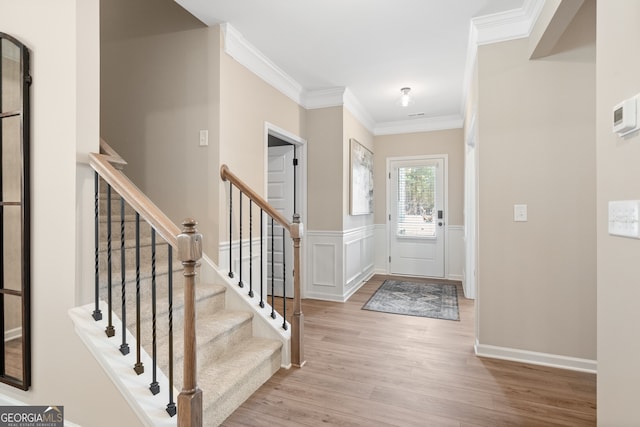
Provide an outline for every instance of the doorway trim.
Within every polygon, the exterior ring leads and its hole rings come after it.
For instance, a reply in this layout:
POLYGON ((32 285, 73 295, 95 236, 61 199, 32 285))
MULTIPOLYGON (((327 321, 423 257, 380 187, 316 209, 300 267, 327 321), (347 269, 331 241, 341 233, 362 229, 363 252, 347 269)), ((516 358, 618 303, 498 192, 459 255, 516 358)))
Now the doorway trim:
POLYGON ((467 134, 465 138, 465 166, 464 175, 465 179, 464 194, 465 262, 464 268, 463 289, 466 298, 475 299, 477 292, 477 236, 478 188, 477 184, 478 180, 476 117, 475 111, 471 118, 467 134))
MULTIPOLYGON (((296 197, 298 201, 300 220, 305 228, 307 224, 307 141, 299 136, 294 134, 271 123, 265 121, 264 130, 264 191, 265 199, 268 192, 268 154, 269 150, 268 141, 270 135, 278 138, 295 146, 296 150, 296 156, 298 160, 298 166, 295 170, 297 184, 296 187, 296 197)), ((300 260, 300 277, 305 277, 307 258, 306 252, 304 249, 304 235, 302 242, 303 247, 300 252, 301 259, 300 260)), ((304 286, 301 286, 301 297, 305 299, 305 291, 304 286)))
POLYGON ((385 258, 385 268, 386 274, 390 274, 390 265, 389 261, 391 240, 390 242, 390 222, 389 218, 392 213, 391 200, 391 181, 390 177, 392 172, 391 167, 391 163, 399 161, 427 161, 437 159, 444 159, 444 246, 443 250, 444 262, 444 278, 449 278, 449 258, 448 254, 449 244, 449 196, 448 173, 449 169, 448 158, 448 154, 431 154, 429 155, 404 156, 398 157, 388 157, 386 160, 386 182, 385 189, 386 197, 385 204, 386 202, 385 239, 385 247, 386 251, 385 258))

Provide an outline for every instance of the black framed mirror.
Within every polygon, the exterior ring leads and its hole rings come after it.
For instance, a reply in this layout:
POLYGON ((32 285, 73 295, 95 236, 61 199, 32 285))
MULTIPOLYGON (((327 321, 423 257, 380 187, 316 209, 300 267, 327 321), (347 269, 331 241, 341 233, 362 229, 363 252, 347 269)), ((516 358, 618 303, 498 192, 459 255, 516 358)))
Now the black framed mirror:
POLYGON ((0 331, 2 335, 0 342, 0 381, 25 390, 29 388, 31 383, 30 297, 30 233, 29 150, 29 89, 31 82, 29 70, 29 51, 23 44, 11 36, 0 32, 0 257, 2 261, 0 273, 0 331))

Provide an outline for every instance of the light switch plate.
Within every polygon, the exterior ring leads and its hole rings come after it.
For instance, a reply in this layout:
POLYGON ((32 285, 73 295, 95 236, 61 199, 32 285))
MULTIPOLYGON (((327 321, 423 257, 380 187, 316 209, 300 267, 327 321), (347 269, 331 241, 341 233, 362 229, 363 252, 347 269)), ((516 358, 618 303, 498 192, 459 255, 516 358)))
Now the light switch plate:
POLYGON ((514 221, 517 222, 528 222, 527 205, 525 204, 515 204, 514 207, 514 221))
POLYGON ((208 146, 208 130, 200 130, 199 135, 199 146, 208 146))
POLYGON ((640 200, 626 200, 624 201, 610 201, 608 207, 608 231, 610 235, 627 237, 640 239, 640 229, 639 225, 640 209, 640 200))

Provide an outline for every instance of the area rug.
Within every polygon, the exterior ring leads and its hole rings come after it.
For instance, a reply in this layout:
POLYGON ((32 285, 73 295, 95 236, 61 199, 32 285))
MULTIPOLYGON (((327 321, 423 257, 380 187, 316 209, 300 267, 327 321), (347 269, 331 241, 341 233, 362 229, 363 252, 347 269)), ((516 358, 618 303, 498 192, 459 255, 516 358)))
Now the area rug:
POLYGON ((369 300, 361 309, 390 313, 459 321, 459 315, 456 286, 451 284, 420 283, 390 280, 385 280, 379 288, 369 300))

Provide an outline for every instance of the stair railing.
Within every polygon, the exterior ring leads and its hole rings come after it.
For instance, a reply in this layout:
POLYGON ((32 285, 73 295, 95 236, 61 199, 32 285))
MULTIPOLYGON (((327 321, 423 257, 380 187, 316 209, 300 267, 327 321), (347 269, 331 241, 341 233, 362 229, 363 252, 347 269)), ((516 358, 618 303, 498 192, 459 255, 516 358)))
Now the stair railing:
POLYGON ((291 320, 291 361, 294 366, 300 367, 304 365, 303 337, 304 321, 301 302, 300 263, 300 247, 303 234, 303 225, 298 214, 294 214, 292 222, 290 222, 270 204, 244 182, 229 170, 228 165, 222 165, 220 172, 221 180, 229 182, 229 213, 228 217, 229 237, 228 274, 230 278, 234 278, 233 263, 234 234, 233 229, 234 222, 238 222, 238 286, 243 289, 246 284, 243 275, 243 247, 245 243, 243 236, 243 201, 246 197, 249 201, 249 237, 248 242, 249 256, 248 293, 249 297, 254 298, 253 249, 253 204, 260 208, 260 271, 259 276, 260 287, 258 304, 261 308, 265 307, 264 298, 264 277, 263 268, 267 266, 268 260, 264 259, 265 223, 269 231, 272 256, 270 262, 271 302, 271 318, 276 318, 274 303, 275 291, 274 287, 275 269, 274 250, 275 240, 282 240, 282 296, 283 306, 282 313, 283 321, 282 328, 286 330, 290 327, 286 317, 287 296, 286 291, 287 268, 284 254, 287 249, 285 242, 285 229, 293 240, 293 314, 291 320), (283 227, 282 236, 274 236, 274 222, 283 227), (234 214, 234 186, 237 191, 238 214, 234 214))
POLYGON ((168 319, 169 343, 168 402, 166 409, 170 416, 178 414, 177 427, 202 427, 202 392, 198 389, 196 380, 195 289, 195 280, 197 264, 202 255, 202 235, 196 231, 196 221, 192 219, 184 220, 182 231, 145 195, 122 173, 123 166, 127 164, 105 141, 100 140, 100 154, 94 153, 89 154, 89 162, 95 173, 95 309, 92 316, 97 321, 103 319, 99 304, 99 272, 99 184, 100 178, 106 183, 107 273, 107 288, 108 324, 105 330, 107 337, 113 337, 116 333, 112 323, 113 302, 112 287, 112 243, 111 192, 115 191, 120 197, 120 226, 122 343, 119 348, 123 356, 130 352, 126 337, 126 330, 125 243, 125 202, 135 211, 136 321, 137 358, 133 369, 139 376, 145 369, 141 362, 140 302, 140 217, 151 226, 152 267, 151 278, 152 318, 152 381, 148 389, 155 395, 161 391, 157 379, 156 328, 156 249, 155 238, 157 233, 168 245, 168 319), (175 404, 173 394, 173 282, 172 257, 173 249, 177 250, 184 269, 184 364, 183 387, 175 404))

